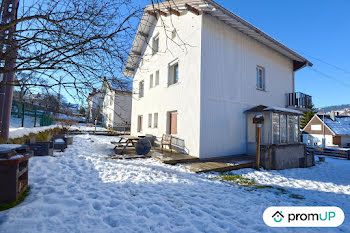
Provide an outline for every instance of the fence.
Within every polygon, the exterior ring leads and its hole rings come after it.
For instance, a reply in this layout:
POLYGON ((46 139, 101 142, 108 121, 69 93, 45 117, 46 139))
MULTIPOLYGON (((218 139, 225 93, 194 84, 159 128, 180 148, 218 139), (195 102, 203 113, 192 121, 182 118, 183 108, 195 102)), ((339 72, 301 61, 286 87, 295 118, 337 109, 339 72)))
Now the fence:
POLYGON ((20 127, 30 127, 45 126, 52 125, 53 123, 53 119, 50 113, 38 109, 38 106, 35 105, 27 102, 22 102, 15 100, 14 100, 12 104, 11 117, 12 115, 12 121, 16 118, 20 121, 18 122, 10 122, 15 124, 20 127))
POLYGON ((346 158, 346 159, 350 160, 350 149, 331 148, 329 148, 311 147, 307 147, 307 151, 310 153, 321 155, 336 157, 346 158))

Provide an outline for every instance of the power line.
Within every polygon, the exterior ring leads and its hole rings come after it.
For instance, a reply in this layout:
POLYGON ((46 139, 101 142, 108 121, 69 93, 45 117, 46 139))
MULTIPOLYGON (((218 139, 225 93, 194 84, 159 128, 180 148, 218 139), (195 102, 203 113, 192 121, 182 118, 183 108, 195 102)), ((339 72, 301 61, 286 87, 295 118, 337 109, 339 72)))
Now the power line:
POLYGON ((332 64, 319 58, 314 57, 303 52, 300 52, 307 56, 313 59, 323 63, 332 67, 341 71, 345 73, 350 74, 350 71, 343 68, 337 65, 332 64))
POLYGON ((350 83, 345 82, 342 80, 335 78, 334 77, 327 74, 314 68, 310 67, 309 68, 309 69, 320 75, 322 75, 322 76, 327 78, 333 81, 335 81, 349 88, 350 88, 350 83))

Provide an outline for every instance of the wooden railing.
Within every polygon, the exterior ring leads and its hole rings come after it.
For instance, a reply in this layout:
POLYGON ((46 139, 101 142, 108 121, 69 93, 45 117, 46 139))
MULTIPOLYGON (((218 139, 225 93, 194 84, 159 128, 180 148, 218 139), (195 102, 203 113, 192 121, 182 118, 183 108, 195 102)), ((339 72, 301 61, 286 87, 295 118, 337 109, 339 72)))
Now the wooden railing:
POLYGON ((293 93, 287 93, 287 107, 292 107, 299 108, 308 109, 312 108, 312 97, 309 95, 300 92, 297 92, 293 93))
POLYGON ((322 155, 334 157, 338 157, 345 158, 349 160, 350 160, 350 149, 326 148, 312 147, 308 147, 306 148, 307 152, 312 153, 315 155, 322 155))

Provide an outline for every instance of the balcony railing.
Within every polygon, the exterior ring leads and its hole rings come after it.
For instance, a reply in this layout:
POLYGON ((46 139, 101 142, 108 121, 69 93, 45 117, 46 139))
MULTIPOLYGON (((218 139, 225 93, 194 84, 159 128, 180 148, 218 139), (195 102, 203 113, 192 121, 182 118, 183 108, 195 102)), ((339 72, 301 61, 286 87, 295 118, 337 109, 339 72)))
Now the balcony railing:
POLYGON ((296 92, 294 93, 287 93, 287 107, 290 107, 302 109, 308 109, 312 108, 312 96, 300 92, 296 92))

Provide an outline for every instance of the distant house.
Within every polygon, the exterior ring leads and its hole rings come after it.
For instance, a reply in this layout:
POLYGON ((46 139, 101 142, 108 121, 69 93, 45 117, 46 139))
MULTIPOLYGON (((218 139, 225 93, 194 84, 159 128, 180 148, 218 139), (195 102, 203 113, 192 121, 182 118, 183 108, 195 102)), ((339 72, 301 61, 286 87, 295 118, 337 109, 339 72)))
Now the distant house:
POLYGON ((325 146, 333 146, 346 147, 350 146, 350 116, 342 116, 337 113, 333 113, 324 116, 319 114, 316 114, 305 127, 303 130, 303 142, 308 145, 315 146, 322 146, 323 139, 325 142, 325 146))
POLYGON ((87 112, 88 121, 94 123, 96 119, 98 123, 99 124, 100 124, 102 120, 102 116, 101 112, 102 106, 102 100, 100 91, 97 92, 95 88, 94 88, 92 93, 90 93, 87 99, 88 105, 88 114, 87 112))
POLYGON ((207 158, 250 153, 250 147, 253 155, 256 150, 256 127, 253 123, 254 116, 262 114, 265 118, 263 133, 263 142, 283 145, 287 144, 294 145, 299 142, 299 111, 292 110, 309 108, 312 104, 311 96, 295 92, 294 78, 296 71, 312 64, 303 57, 215 2, 211 0, 181 0, 177 1, 166 1, 161 4, 147 6, 143 15, 124 70, 124 75, 133 78, 133 97, 131 134, 136 135, 151 134, 159 138, 164 134, 171 134, 185 149, 186 153, 203 158, 207 158), (187 45, 186 49, 180 46, 183 42, 187 45))
POLYGON ((130 129, 131 119, 132 91, 123 91, 113 87, 110 83, 106 77, 104 79, 100 92, 101 109, 102 119, 102 126, 112 128, 118 130, 130 129))

